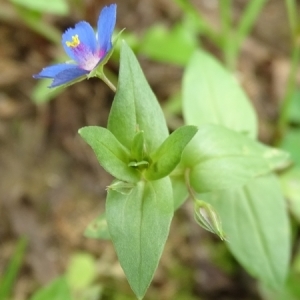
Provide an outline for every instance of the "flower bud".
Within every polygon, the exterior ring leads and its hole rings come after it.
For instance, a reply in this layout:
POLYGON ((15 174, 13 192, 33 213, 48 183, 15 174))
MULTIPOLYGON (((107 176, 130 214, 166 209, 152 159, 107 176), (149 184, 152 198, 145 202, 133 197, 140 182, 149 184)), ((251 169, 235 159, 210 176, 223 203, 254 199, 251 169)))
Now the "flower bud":
POLYGON ((194 217, 197 223, 203 228, 213 233, 218 235, 221 239, 222 240, 226 240, 224 232, 222 226, 220 218, 216 211, 214 210, 213 206, 208 203, 204 201, 198 200, 196 200, 194 204, 194 217))

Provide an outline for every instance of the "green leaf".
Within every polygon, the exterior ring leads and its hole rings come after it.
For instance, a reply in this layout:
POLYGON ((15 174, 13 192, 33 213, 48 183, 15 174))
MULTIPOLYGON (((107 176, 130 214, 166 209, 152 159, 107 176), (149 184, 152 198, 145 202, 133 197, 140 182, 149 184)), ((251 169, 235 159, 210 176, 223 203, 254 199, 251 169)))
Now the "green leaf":
POLYGON ((57 278, 48 285, 47 286, 42 288, 35 293, 30 299, 31 300, 73 300, 72 296, 65 277, 60 277, 58 278, 57 278))
POLYGON ((208 124, 202 126, 194 137, 184 150, 182 156, 181 167, 189 168, 189 177, 191 186, 199 193, 208 192, 222 189, 226 189, 242 185, 252 178, 271 171, 271 167, 268 163, 264 156, 266 151, 265 147, 244 135, 238 133, 221 126, 208 124))
POLYGON ((116 137, 119 141, 129 149, 131 149, 132 142, 134 137, 138 131, 144 131, 145 144, 148 152, 150 153, 156 150, 168 136, 168 130, 164 116, 160 106, 156 98, 148 84, 136 58, 131 50, 123 40, 121 51, 119 79, 116 95, 113 102, 108 121, 108 128, 116 137))
POLYGON ((166 176, 170 174, 179 163, 181 158, 182 152, 186 146, 197 132, 197 127, 193 126, 183 126, 174 131, 164 142, 151 156, 151 162, 150 166, 145 173, 145 177, 151 180, 159 179, 166 176))
POLYGON ((300 157, 299 153, 300 145, 300 129, 289 129, 291 130, 287 131, 281 142, 280 147, 281 148, 287 151, 291 154, 291 158, 294 162, 296 165, 300 166, 300 157))
POLYGON ((68 283, 70 287, 73 291, 78 291, 83 290, 87 288, 91 285, 97 274, 96 266, 96 262, 92 255, 85 253, 77 253, 72 255, 66 274, 66 278, 68 283))
POLYGON ((95 153, 97 157, 99 162, 105 170, 118 179, 129 182, 138 182, 140 175, 138 171, 128 166, 129 160, 129 151, 122 145, 120 143, 110 131, 105 128, 94 126, 87 126, 89 127, 84 127, 79 130, 79 133, 84 140, 91 146, 95 153))
POLYGON ((200 126, 204 124, 218 124, 241 133, 245 133, 251 137, 257 136, 257 122, 255 113, 248 99, 243 91, 231 74, 226 70, 210 55, 202 51, 196 51, 192 57, 185 71, 183 82, 183 112, 185 121, 187 124, 200 126))
POLYGON ((171 179, 173 191, 174 205, 174 210, 176 210, 185 202, 188 197, 188 192, 183 175, 173 176, 173 175, 170 177, 171 179))
POLYGON ((275 171, 276 170, 280 170, 284 169, 290 165, 291 163, 291 158, 289 153, 285 151, 275 148, 259 143, 258 144, 260 145, 263 152, 263 156, 265 160, 266 160, 271 170, 275 171))
POLYGON ((282 195, 279 183, 277 179, 274 175, 271 174, 256 178, 243 187, 198 196, 212 204, 220 216, 225 234, 228 241, 228 246, 235 257, 244 267, 248 272, 269 286, 277 290, 280 289, 286 278, 288 270, 290 257, 290 234, 289 221, 284 199, 282 195))
POLYGON ((299 300, 300 298, 300 294, 299 275, 297 274, 290 274, 283 289, 279 291, 277 290, 271 289, 266 286, 262 285, 260 287, 260 293, 262 297, 262 299, 267 300, 299 300))
POLYGON ((110 238, 105 213, 100 215, 89 224, 86 229, 84 233, 84 236, 88 238, 97 239, 104 239, 109 240, 110 238))
POLYGON ((194 166, 190 171, 189 175, 190 183, 196 192, 201 193, 232 188, 246 184, 251 179, 260 175, 268 173, 269 170, 262 159, 258 157, 252 157, 228 157, 205 161, 194 166))
POLYGON ((280 178, 282 185, 283 192, 288 202, 290 211, 294 215, 298 222, 300 222, 300 166, 296 166, 292 168, 281 174, 280 178))
POLYGON ((124 271, 132 289, 138 298, 142 299, 152 279, 162 253, 169 231, 170 224, 173 216, 173 200, 171 183, 169 177, 158 180, 149 182, 139 181, 128 196, 109 189, 106 205, 106 214, 109 231, 113 242, 121 265, 124 271))
POLYGON ((189 167, 191 167, 197 163, 210 159, 231 156, 250 156, 257 155, 264 156, 265 148, 255 141, 243 135, 222 126, 206 124, 201 126, 196 134, 189 144, 186 147, 183 152, 182 159, 183 164, 189 167))
POLYGON ((144 140, 144 133, 143 131, 139 131, 134 137, 132 144, 131 151, 131 157, 138 162, 142 161, 144 159, 146 152, 144 140))
POLYGON ((0 299, 4 299, 4 300, 9 298, 10 294, 13 289, 16 278, 22 265, 23 259, 27 246, 27 239, 23 237, 18 242, 15 250, 7 269, 5 271, 3 275, 1 275, 0 279, 0 299))
POLYGON ((67 15, 69 11, 69 8, 66 1, 64 0, 56 0, 46 1, 26 0, 10 0, 11 2, 15 4, 20 5, 29 9, 44 13, 50 13, 58 15, 67 15))
POLYGON ((155 60, 175 64, 182 66, 186 65, 190 57, 197 47, 197 40, 195 35, 191 34, 191 31, 184 27, 182 23, 176 25, 169 31, 164 25, 156 25, 150 28, 146 33, 141 43, 139 50, 139 52, 155 60))

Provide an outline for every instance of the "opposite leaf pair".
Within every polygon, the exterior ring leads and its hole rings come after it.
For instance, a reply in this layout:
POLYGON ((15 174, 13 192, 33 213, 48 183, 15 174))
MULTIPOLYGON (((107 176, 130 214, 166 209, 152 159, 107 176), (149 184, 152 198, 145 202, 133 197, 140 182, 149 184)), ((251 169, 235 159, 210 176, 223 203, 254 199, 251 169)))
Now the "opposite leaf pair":
MULTIPOLYGON (((201 125, 199 131, 193 126, 185 126, 178 129, 169 136, 163 113, 140 68, 135 56, 124 42, 121 49, 121 58, 118 89, 113 103, 108 122, 108 129, 93 126, 83 128, 79 131, 81 135, 93 148, 101 165, 118 180, 109 187, 106 205, 106 217, 110 236, 114 244, 121 264, 132 288, 138 298, 142 299, 154 275, 167 237, 174 210, 187 198, 187 184, 191 186, 197 193, 211 192, 206 195, 201 194, 200 199, 211 201, 210 197, 215 195, 215 191, 227 189, 228 193, 256 177, 268 173, 286 161, 285 153, 269 148, 242 134, 218 125, 201 125), (187 170, 189 177, 185 177, 187 170)), ((204 225, 223 239, 224 234, 215 211, 204 225)), ((228 240, 235 240, 236 236, 229 236, 228 240)), ((227 221, 226 216, 222 215, 222 220, 227 221)), ((214 203, 218 208, 218 202, 214 203)))
POLYGON ((94 150, 101 165, 118 180, 109 187, 106 205, 106 217, 110 236, 113 242, 123 269, 132 288, 139 299, 143 297, 152 279, 157 266, 168 235, 174 209, 173 193, 171 181, 168 176, 179 163, 183 150, 198 130, 195 126, 184 126, 175 131, 169 136, 164 116, 157 100, 150 88, 131 49, 123 42, 121 52, 119 82, 117 91, 109 117, 108 129, 93 126, 80 129, 79 133, 94 150))
POLYGON ((185 126, 178 129, 171 134, 162 144, 157 150, 152 153, 147 153, 147 147, 144 141, 144 131, 137 132, 133 139, 131 147, 131 151, 121 144, 113 134, 108 129, 96 126, 90 126, 79 129, 79 133, 87 143, 91 146, 104 169, 116 178, 127 183, 136 183, 141 180, 156 180, 168 176, 174 169, 180 161, 182 153, 185 147, 190 141, 197 131, 196 126, 185 126))

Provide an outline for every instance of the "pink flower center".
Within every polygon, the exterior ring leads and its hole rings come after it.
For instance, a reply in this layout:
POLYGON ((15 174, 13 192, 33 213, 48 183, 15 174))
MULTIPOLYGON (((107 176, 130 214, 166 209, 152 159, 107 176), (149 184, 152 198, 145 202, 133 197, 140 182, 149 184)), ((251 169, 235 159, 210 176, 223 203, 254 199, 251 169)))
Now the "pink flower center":
POLYGON ((97 65, 103 56, 104 55, 104 51, 99 50, 94 53, 93 53, 89 47, 81 43, 80 39, 79 39, 78 35, 74 35, 73 37, 72 35, 72 41, 67 41, 66 44, 69 48, 71 48, 77 60, 79 67, 85 70, 90 71, 94 69, 97 65))

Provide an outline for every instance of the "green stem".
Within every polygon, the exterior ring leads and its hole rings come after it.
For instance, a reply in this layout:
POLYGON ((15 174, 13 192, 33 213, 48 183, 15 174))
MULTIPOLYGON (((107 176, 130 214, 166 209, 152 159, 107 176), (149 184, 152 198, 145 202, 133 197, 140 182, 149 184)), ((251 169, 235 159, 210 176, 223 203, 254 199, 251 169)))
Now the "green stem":
POLYGON ((296 0, 286 0, 286 5, 288 17, 290 27, 290 31, 292 34, 292 42, 295 43, 297 36, 297 7, 295 1, 296 0))
POLYGON ((195 193, 190 185, 189 180, 189 175, 190 169, 186 169, 184 174, 185 180, 186 185, 189 193, 194 203, 194 216, 197 223, 203 228, 213 233, 218 235, 221 239, 227 241, 225 234, 222 227, 221 221, 219 216, 212 206, 212 205, 196 198, 195 193))
POLYGON ((187 17, 195 24, 197 31, 201 34, 203 34, 209 37, 215 45, 220 46, 221 46, 221 37, 211 26, 200 14, 194 7, 190 2, 189 0, 174 0, 177 4, 182 10, 186 16, 187 17))
POLYGON ((255 21, 256 21, 263 7, 268 0, 251 0, 253 1, 249 1, 249 3, 246 8, 244 13, 243 14, 238 27, 236 43, 237 47, 239 48, 244 39, 250 32, 251 31, 255 21))
POLYGON ((116 93, 116 89, 117 90, 114 84, 105 76, 104 72, 103 71, 100 78, 107 84, 107 86, 115 93, 116 93))
POLYGON ((296 79, 298 67, 300 60, 300 40, 297 33, 297 21, 296 4, 294 0, 286 0, 286 4, 291 33, 292 43, 292 50, 290 62, 291 66, 289 74, 285 92, 280 110, 280 115, 278 123, 278 136, 279 138, 277 142, 279 142, 288 128, 289 122, 289 110, 293 99, 293 95, 295 91, 296 87, 296 79))
MULTIPOLYGON (((236 32, 235 39, 232 40, 232 59, 236 61, 240 51, 241 45, 244 40, 249 34, 253 27, 253 26, 265 4, 268 0, 253 0, 249 1, 247 6, 242 16, 237 28, 236 32)), ((221 2, 224 0, 220 0, 221 2)))
POLYGON ((289 124, 289 111, 290 107, 296 87, 296 79, 298 67, 300 60, 300 42, 297 31, 297 8, 295 0, 286 0, 286 5, 289 22, 290 25, 292 44, 293 47, 291 55, 290 64, 291 65, 289 74, 286 86, 285 92, 281 106, 280 111, 279 119, 277 125, 277 132, 278 134, 277 143, 279 143, 285 132, 288 128, 289 124))
POLYGON ((192 201, 196 201, 197 199, 193 190, 190 185, 189 181, 189 177, 190 169, 186 169, 184 174, 185 182, 187 188, 191 198, 194 200, 192 201))
POLYGON ((279 134, 279 139, 283 136, 285 132, 288 127, 289 119, 289 111, 291 103, 293 99, 293 95, 296 87, 296 79, 298 67, 300 60, 300 44, 298 41, 298 45, 297 45, 293 48, 291 58, 291 63, 290 61, 291 67, 290 72, 288 78, 285 94, 282 103, 280 111, 280 115, 278 124, 279 134))
POLYGON ((232 0, 223 0, 219 2, 220 8, 220 15, 222 31, 222 44, 225 62, 226 66, 231 70, 235 70, 236 58, 233 51, 235 49, 231 46, 233 45, 232 40, 232 19, 231 14, 232 4, 232 0))

